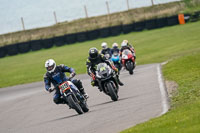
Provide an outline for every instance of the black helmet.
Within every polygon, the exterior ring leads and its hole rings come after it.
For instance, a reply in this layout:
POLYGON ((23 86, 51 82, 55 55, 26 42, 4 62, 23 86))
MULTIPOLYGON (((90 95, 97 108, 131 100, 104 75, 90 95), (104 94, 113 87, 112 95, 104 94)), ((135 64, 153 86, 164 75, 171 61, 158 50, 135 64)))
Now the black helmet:
POLYGON ((94 48, 90 48, 89 51, 89 57, 92 59, 96 59, 98 56, 98 52, 97 48, 93 47, 94 48))

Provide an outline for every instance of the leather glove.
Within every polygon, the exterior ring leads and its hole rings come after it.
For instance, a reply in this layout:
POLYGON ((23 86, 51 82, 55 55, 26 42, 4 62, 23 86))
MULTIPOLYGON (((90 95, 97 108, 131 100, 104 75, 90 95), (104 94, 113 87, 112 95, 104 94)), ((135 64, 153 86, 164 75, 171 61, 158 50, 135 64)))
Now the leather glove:
POLYGON ((118 68, 116 68, 115 72, 118 73, 118 68))
POLYGON ((74 77, 76 74, 77 73, 73 72, 70 74, 70 77, 74 77))
POLYGON ((95 85, 95 81, 93 81, 95 80, 91 81, 91 85, 94 86, 95 85))
POLYGON ((54 88, 50 87, 48 90, 49 92, 50 93, 54 91, 54 88))

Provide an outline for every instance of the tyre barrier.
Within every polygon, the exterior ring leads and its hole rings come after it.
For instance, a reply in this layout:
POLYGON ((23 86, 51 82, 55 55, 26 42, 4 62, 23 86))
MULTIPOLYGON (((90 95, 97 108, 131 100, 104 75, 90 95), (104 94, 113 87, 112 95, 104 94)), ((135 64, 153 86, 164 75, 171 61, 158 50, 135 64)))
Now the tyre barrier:
POLYGON ((7 54, 11 56, 14 55, 15 55, 19 53, 18 49, 17 44, 11 44, 13 45, 8 45, 6 46, 7 54))
POLYGON ((196 11, 198 12, 195 12, 195 14, 198 20, 200 20, 200 11, 196 11))
POLYGON ((53 40, 53 44, 57 46, 63 46, 65 43, 65 36, 56 36, 58 37, 54 37, 53 40))
POLYGON ((99 29, 99 36, 103 38, 106 37, 110 36, 111 32, 110 34, 110 27, 105 28, 99 29))
POLYGON ((131 33, 129 32, 133 31, 134 27, 133 29, 133 24, 125 24, 127 25, 122 25, 122 31, 124 34, 131 33))
POLYGON ((156 19, 151 19, 153 20, 147 20, 145 23, 145 28, 149 30, 154 29, 158 27, 156 21, 156 19))
POLYGON ((168 27, 169 26, 171 26, 179 24, 178 17, 176 14, 175 16, 171 16, 167 18, 168 27))
POLYGON ((200 20, 200 11, 196 12, 195 13, 191 15, 191 22, 195 22, 199 20, 200 20))
POLYGON ((121 34, 122 30, 122 26, 120 25, 116 26, 114 26, 110 27, 111 36, 116 36, 120 34, 121 34))
POLYGON ((99 30, 91 30, 93 31, 89 31, 87 32, 88 40, 93 40, 98 38, 99 36, 99 30))
POLYGON ((80 32, 76 34, 77 40, 78 42, 82 42, 88 40, 87 33, 88 32, 80 32))
POLYGON ((186 23, 190 21, 191 19, 191 15, 189 14, 184 14, 184 18, 186 23))
POLYGON ((31 47, 30 49, 30 45, 29 42, 22 42, 24 43, 19 43, 17 44, 19 52, 20 53, 25 53, 29 51, 30 51, 31 47))
POLYGON ((0 47, 0 58, 5 57, 7 55, 7 51, 5 47, 4 45, 4 47, 0 47))
POLYGON ((53 47, 54 43, 53 45, 53 39, 51 38, 47 39, 44 39, 42 40, 43 48, 47 49, 53 47))
MULTIPOLYGON (((49 48, 53 46, 53 45, 60 46, 61 46, 65 44, 70 44, 74 43, 78 41, 81 42, 89 40, 92 40, 100 37, 102 38, 106 37, 119 35, 122 31, 125 34, 134 31, 141 31, 145 29, 149 29, 161 28, 166 26, 170 26, 174 25, 179 24, 179 20, 178 15, 177 15, 169 17, 161 18, 160 18, 149 20, 138 22, 136 22, 132 24, 121 25, 93 30, 85 32, 76 33, 59 36, 47 39, 39 40, 34 40, 27 42, 20 43, 8 45, 6 46, 0 47, 0 58, 4 57, 8 55, 15 55, 19 53, 25 53, 31 50, 34 51, 39 50, 43 48, 49 48)), ((191 22, 195 21, 200 20, 200 11, 199 11, 192 14, 184 14, 185 23, 186 22, 191 22)))
POLYGON ((31 49, 32 51, 36 51, 42 49, 43 48, 42 41, 40 40, 32 40, 30 43, 31 49))
POLYGON ((134 31, 141 31, 145 29, 145 22, 143 21, 139 22, 137 22, 133 24, 134 26, 134 31))
POLYGON ((167 20, 167 18, 157 18, 156 20, 156 24, 158 28, 160 28, 164 27, 168 25, 167 20))
POLYGON ((66 39, 65 44, 71 44, 77 42, 77 38, 76 34, 67 34, 69 35, 65 35, 65 41, 66 39))

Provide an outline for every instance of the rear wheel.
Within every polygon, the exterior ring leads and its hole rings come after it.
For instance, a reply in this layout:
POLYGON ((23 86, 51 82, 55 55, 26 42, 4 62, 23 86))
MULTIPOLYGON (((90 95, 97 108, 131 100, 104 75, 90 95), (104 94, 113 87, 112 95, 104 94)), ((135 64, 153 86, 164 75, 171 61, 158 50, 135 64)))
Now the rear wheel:
POLYGON ((110 83, 107 84, 107 85, 110 96, 113 101, 117 101, 118 100, 118 96, 116 91, 114 89, 113 85, 110 83))
POLYGON ((84 113, 81 107, 78 103, 77 99, 76 99, 71 95, 70 94, 67 98, 67 100, 71 108, 75 109, 78 114, 83 114, 84 113))

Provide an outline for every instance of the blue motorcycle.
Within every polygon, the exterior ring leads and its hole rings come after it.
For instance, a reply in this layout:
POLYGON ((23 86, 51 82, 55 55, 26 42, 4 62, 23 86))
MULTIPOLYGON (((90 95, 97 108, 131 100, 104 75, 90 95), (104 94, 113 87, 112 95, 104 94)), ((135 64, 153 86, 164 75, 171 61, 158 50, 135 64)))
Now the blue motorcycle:
POLYGON ((118 67, 118 71, 120 71, 122 67, 121 60, 120 56, 118 52, 114 52, 112 55, 111 60, 114 64, 117 69, 118 67))

